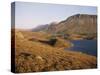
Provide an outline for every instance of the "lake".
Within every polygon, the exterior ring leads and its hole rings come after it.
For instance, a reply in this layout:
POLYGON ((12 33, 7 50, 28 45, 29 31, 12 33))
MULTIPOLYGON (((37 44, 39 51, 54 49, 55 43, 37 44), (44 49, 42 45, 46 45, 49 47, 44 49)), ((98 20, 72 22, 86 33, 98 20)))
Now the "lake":
POLYGON ((71 42, 75 45, 72 47, 67 49, 69 49, 75 51, 77 51, 85 53, 92 55, 97 56, 97 40, 72 40, 71 42))

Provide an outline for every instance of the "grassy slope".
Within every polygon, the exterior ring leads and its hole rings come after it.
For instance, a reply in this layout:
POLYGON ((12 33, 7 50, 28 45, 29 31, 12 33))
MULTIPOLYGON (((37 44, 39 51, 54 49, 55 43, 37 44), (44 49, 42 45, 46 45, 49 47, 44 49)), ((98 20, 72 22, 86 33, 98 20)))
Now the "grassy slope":
POLYGON ((15 34, 16 32, 15 38, 16 46, 15 44, 16 54, 16 72, 26 72, 47 71, 63 70, 78 69, 83 69, 92 68, 96 68, 96 57, 88 55, 81 53, 69 51, 62 50, 62 48, 59 48, 59 45, 56 45, 56 47, 53 47, 36 41, 29 41, 28 38, 32 36, 32 37, 34 36, 40 38, 41 35, 41 39, 45 39, 48 37, 43 35, 45 34, 39 33, 41 34, 37 33, 27 32, 28 33, 24 32, 16 31, 15 34))

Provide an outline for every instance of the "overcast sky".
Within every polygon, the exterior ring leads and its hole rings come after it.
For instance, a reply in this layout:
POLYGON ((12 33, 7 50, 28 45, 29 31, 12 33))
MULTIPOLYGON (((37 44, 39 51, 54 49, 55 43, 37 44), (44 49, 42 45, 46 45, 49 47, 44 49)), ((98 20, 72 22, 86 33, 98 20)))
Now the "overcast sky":
POLYGON ((16 2, 15 7, 15 27, 17 28, 28 29, 33 28, 39 25, 46 24, 53 22, 58 22, 66 19, 70 16, 76 14, 93 14, 93 15, 97 14, 97 8, 93 6, 83 6, 69 5, 53 4, 37 3, 20 2, 19 2, 16 2))

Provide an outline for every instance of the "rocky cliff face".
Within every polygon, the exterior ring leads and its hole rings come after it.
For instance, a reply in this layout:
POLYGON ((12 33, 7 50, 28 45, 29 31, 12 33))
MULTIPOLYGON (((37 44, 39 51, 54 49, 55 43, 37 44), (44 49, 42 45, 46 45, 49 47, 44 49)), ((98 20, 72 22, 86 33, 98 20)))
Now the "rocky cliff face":
POLYGON ((95 15, 86 15, 82 14, 78 14, 70 17, 66 20, 61 22, 57 25, 55 26, 57 26, 56 31, 57 32, 64 32, 69 34, 70 32, 70 34, 72 33, 76 34, 74 33, 78 34, 76 33, 81 34, 86 34, 84 33, 88 34, 87 33, 91 34, 92 33, 96 33, 97 27, 97 16, 95 15))
MULTIPOLYGON (((47 25, 49 26, 47 27, 48 26, 44 27, 45 28, 47 32, 52 33, 58 33, 73 34, 92 34, 97 33, 97 16, 95 15, 81 14, 77 14, 72 16, 71 16, 65 20, 60 22, 56 24, 47 25)), ((41 28, 40 31, 43 31, 41 28)))

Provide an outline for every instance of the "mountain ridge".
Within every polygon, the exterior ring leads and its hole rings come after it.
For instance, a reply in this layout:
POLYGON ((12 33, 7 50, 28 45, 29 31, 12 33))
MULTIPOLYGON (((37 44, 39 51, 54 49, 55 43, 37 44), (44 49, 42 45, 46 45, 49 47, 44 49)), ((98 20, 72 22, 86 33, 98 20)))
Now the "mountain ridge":
MULTIPOLYGON (((73 33, 77 33, 78 32, 83 33, 81 32, 85 33, 89 33, 88 32, 92 33, 96 33, 97 31, 96 32, 97 28, 97 25, 96 27, 97 23, 97 15, 82 14, 77 14, 73 15, 67 18, 67 19, 60 22, 56 24, 46 24, 49 26, 43 25, 43 29, 41 28, 38 30, 36 31, 44 31, 45 30, 50 33, 60 33, 65 31, 66 32, 68 33, 66 34, 73 33)), ((38 29, 38 27, 37 27, 34 29, 32 30, 35 31, 35 29, 38 29)))

